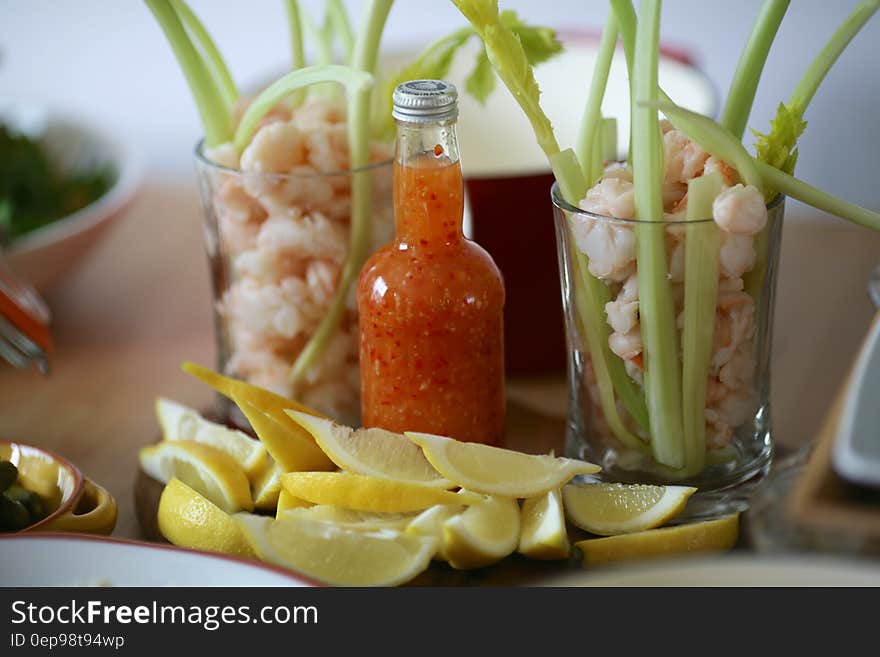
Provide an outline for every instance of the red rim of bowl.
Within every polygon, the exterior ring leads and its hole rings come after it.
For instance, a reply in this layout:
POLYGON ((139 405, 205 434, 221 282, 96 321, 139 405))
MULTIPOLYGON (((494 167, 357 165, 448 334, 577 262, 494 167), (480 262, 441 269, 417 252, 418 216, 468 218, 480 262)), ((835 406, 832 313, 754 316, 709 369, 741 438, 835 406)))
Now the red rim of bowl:
POLYGON ((0 535, 3 538, 19 535, 29 532, 68 512, 80 498, 85 485, 85 477, 80 469, 69 460, 48 449, 19 441, 0 439, 0 445, 6 445, 26 447, 43 453, 74 474, 75 484, 74 489, 66 501, 62 502, 56 510, 41 520, 7 536, 0 535))
POLYGON ((0 534, 0 540, 31 539, 77 540, 135 546, 150 549, 188 553, 220 560, 238 563, 277 574, 294 581, 314 587, 325 587, 325 584, 289 569, 260 561, 248 559, 236 556, 191 549, 172 545, 112 537, 100 536, 67 532, 37 532, 27 533, 0 534))

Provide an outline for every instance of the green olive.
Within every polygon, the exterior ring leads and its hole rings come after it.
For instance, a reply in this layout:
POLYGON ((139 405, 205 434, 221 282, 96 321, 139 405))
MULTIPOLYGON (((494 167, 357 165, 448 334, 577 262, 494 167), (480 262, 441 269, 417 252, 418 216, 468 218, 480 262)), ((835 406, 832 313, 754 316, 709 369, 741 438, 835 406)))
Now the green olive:
POLYGON ((25 528, 33 522, 30 514, 27 509, 21 502, 11 499, 4 493, 0 495, 0 531, 18 531, 25 528))
POLYGON ((4 493, 8 498, 21 503, 27 508, 33 523, 41 519, 45 516, 43 503, 39 495, 16 484, 12 484, 4 493))
POLYGON ((18 478, 18 471, 15 465, 14 465, 9 461, 0 461, 0 491, 4 491, 16 482, 18 478))

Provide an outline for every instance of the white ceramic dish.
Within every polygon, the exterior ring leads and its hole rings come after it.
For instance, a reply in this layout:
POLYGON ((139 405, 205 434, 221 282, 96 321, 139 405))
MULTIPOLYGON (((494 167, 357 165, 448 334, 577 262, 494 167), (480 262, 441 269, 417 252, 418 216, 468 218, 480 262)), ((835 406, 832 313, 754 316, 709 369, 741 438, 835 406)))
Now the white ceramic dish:
POLYGON ((172 586, 176 587, 199 586, 314 586, 313 582, 292 572, 251 561, 157 544, 139 543, 111 538, 66 534, 34 533, 0 536, 0 586, 118 586, 137 587, 172 586))
POLYGON ((880 488, 880 317, 874 323, 858 356, 842 414, 839 431, 834 444, 832 455, 834 469, 841 477, 858 484, 880 488))
MULTIPOLYGON (((464 91, 464 82, 472 67, 477 48, 476 43, 470 43, 456 57, 447 78, 460 89, 458 133, 464 175, 471 177, 506 177, 532 175, 549 171, 546 157, 538 146, 530 124, 513 97, 500 81, 484 106, 464 91)), ((535 68, 535 77, 541 89, 541 105, 553 124, 558 141, 562 147, 574 147, 580 127, 579 122, 587 98, 598 42, 589 35, 559 35, 565 49, 561 54, 535 68)), ((711 116, 717 113, 717 93, 708 78, 697 68, 671 56, 661 56, 658 73, 660 83, 672 99, 686 108, 711 116)), ((602 110, 604 116, 617 118, 619 157, 625 157, 629 136, 629 88, 623 52, 618 50, 612 64, 602 110)), ((417 52, 385 53, 379 62, 382 74, 395 73, 416 57, 417 52)))
POLYGON ((860 561, 820 556, 770 555, 739 555, 729 554, 721 557, 709 558, 690 558, 637 565, 630 564, 562 575, 545 580, 540 584, 548 586, 639 587, 784 587, 810 586, 815 587, 880 587, 880 562, 860 561))
POLYGON ((12 98, 0 98, 0 122, 9 125, 31 137, 42 139, 52 160, 65 171, 82 166, 110 165, 116 173, 115 183, 101 198, 76 212, 16 239, 4 251, 5 258, 15 273, 42 293, 46 293, 83 261, 86 254, 97 243, 114 220, 120 217, 135 195, 141 179, 141 168, 138 159, 128 144, 81 117, 48 108, 36 102, 12 98))

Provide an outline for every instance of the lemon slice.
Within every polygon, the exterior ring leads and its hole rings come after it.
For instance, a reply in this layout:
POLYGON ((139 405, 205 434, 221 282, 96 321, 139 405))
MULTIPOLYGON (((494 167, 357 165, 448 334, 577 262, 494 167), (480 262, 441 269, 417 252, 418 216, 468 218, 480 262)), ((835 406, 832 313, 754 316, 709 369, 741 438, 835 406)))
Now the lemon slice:
POLYGON ((570 550, 570 543, 567 534, 561 494, 559 489, 554 489, 541 496, 525 499, 522 505, 520 538, 517 551, 527 557, 538 560, 557 560, 567 558, 570 550))
MULTIPOLYGON (((284 512, 293 509, 310 508, 314 505, 306 501, 296 497, 281 488, 277 501, 276 510, 276 518, 280 518, 284 512)), ((279 488, 280 486, 280 476, 278 480, 279 488)))
POLYGON ((227 453, 242 465, 250 481, 255 481, 270 465, 266 448, 259 442, 243 432, 206 420, 194 409, 165 398, 158 398, 155 405, 156 415, 165 440, 189 440, 209 445, 227 453))
POLYGON ((241 398, 234 398, 238 406, 247 418, 262 443, 284 472, 336 470, 336 466, 315 442, 310 433, 287 417, 287 423, 278 422, 274 416, 264 412, 251 403, 241 398))
POLYGON ((164 483, 176 477, 228 513, 244 510, 249 511, 253 509, 249 483, 242 466, 227 454, 214 447, 190 441, 164 441, 155 445, 142 448, 139 454, 140 465, 146 474, 164 483))
POLYGON ((291 410, 287 414, 309 432, 326 455, 340 468, 353 473, 419 483, 440 488, 452 488, 453 484, 439 474, 427 460, 419 447, 402 435, 377 428, 361 429, 356 430, 323 418, 291 410))
POLYGON ((428 537, 412 536, 388 529, 371 532, 356 531, 335 526, 331 524, 296 517, 277 520, 246 514, 235 515, 251 546, 261 559, 299 572, 328 584, 347 586, 389 586, 407 582, 427 568, 436 548, 436 541, 428 537))
POLYGON ((562 492, 566 516, 571 523, 584 530, 597 535, 607 536, 646 530, 660 526, 683 510, 689 497, 695 492, 695 488, 683 486, 661 486, 638 484, 599 483, 582 485, 570 484, 564 487, 562 492))
MULTIPOLYGON (((278 519, 297 517, 313 521, 329 523, 347 529, 366 531, 389 529, 403 532, 416 517, 416 513, 380 513, 354 510, 328 505, 313 505, 313 506, 293 508, 279 514, 278 519)), ((283 496, 286 491, 282 491, 283 496)))
POLYGON ((484 494, 523 498, 534 497, 561 486, 577 474, 591 474, 601 470, 598 466, 582 461, 543 455, 530 455, 516 451, 474 443, 461 442, 448 438, 424 433, 406 432, 404 435, 422 448, 427 459, 440 474, 462 488, 484 494))
POLYGON ((169 541, 175 545, 188 548, 247 557, 255 556, 240 527, 228 514, 191 488, 176 478, 172 478, 165 487, 160 498, 157 515, 159 531, 169 541))
POLYGON ((283 472, 277 463, 271 462, 270 467, 252 484, 252 496, 254 508, 263 511, 276 511, 279 501, 280 494, 282 491, 281 476, 283 472))
POLYGON ((470 506, 467 510, 448 519, 443 525, 443 541, 440 549, 443 557, 453 567, 459 569, 475 569, 495 563, 514 552, 517 547, 520 531, 520 508, 515 498, 491 496, 483 498, 481 503, 470 506))
POLYGON ((286 398, 270 391, 238 379, 228 377, 192 362, 184 362, 181 367, 183 371, 200 380, 231 400, 236 402, 236 398, 246 401, 273 418, 284 426, 295 427, 295 423, 284 413, 285 409, 293 409, 325 418, 323 414, 300 403, 286 398))
POLYGON ((443 546, 444 534, 444 524, 451 518, 463 512, 467 507, 460 505, 435 505, 421 512, 407 525, 405 530, 407 534, 432 537, 437 540, 438 550, 434 558, 443 561, 447 560, 443 546))
POLYGON ((728 550, 736 544, 739 533, 739 513, 713 520, 648 530, 634 533, 579 541, 574 544, 582 553, 584 566, 591 566, 615 562, 698 553, 719 552, 728 550))
POLYGON ((283 487, 292 495, 316 504, 326 504, 355 510, 392 513, 422 510, 437 504, 466 504, 479 502, 482 497, 472 494, 461 495, 426 485, 342 472, 293 472, 281 476, 283 487))

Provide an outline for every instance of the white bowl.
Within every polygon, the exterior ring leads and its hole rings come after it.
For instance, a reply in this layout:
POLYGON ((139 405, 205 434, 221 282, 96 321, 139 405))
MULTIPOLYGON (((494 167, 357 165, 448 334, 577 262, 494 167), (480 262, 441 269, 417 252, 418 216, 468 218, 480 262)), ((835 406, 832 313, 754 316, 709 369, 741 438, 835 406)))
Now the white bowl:
MULTIPOLYGON (((459 108, 458 135, 464 175, 470 178, 509 178, 549 173, 549 165, 537 142, 529 122, 514 98, 499 80, 486 104, 482 105, 463 89, 477 52, 477 44, 471 41, 456 57, 446 78, 459 88, 459 108)), ((597 53, 598 39, 590 33, 560 32, 559 37, 564 46, 564 51, 552 59, 535 67, 535 76, 541 90, 541 106, 551 121, 561 148, 575 146, 597 53)), ((684 107, 709 116, 716 115, 718 103, 717 93, 709 79, 696 66, 683 61, 684 55, 663 49, 659 61, 659 82, 671 98, 684 107)), ((617 119, 619 156, 625 158, 629 136, 629 87, 623 51, 618 49, 612 63, 602 109, 604 117, 617 119)), ((417 52, 403 50, 382 53, 378 67, 383 74, 394 74, 417 57, 417 52)))
POLYGON ((116 180, 101 198, 73 213, 18 238, 5 248, 4 256, 12 270, 42 293, 46 293, 85 260, 86 255, 98 242, 110 225, 122 215, 136 194, 141 178, 141 169, 137 158, 128 145, 118 138, 81 117, 48 108, 38 103, 20 99, 0 98, 0 122, 9 125, 33 138, 42 137, 51 159, 65 171, 85 164, 98 166, 110 165, 116 174, 116 180))
POLYGON ((86 535, 40 533, 0 535, 0 564, 15 564, 14 568, 3 570, 0 586, 40 587, 69 586, 224 586, 315 586, 312 581, 293 572, 258 562, 224 555, 201 552, 166 545, 142 543, 112 538, 86 535))

